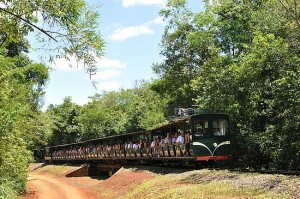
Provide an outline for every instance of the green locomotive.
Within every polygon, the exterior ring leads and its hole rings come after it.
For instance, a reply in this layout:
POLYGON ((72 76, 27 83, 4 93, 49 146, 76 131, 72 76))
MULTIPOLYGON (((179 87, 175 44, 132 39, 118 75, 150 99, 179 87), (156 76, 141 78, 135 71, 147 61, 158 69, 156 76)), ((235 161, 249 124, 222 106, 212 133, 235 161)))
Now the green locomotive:
POLYGON ((200 164, 205 162, 228 161, 230 157, 231 141, 228 132, 228 115, 222 114, 196 114, 193 109, 177 109, 175 117, 171 118, 168 124, 159 127, 151 130, 99 138, 82 142, 56 146, 46 147, 46 153, 45 160, 51 162, 73 162, 77 163, 84 162, 88 162, 99 163, 99 165, 110 165, 112 168, 114 164, 122 165, 130 163, 141 164, 153 164, 157 163, 161 164, 176 163, 200 164))

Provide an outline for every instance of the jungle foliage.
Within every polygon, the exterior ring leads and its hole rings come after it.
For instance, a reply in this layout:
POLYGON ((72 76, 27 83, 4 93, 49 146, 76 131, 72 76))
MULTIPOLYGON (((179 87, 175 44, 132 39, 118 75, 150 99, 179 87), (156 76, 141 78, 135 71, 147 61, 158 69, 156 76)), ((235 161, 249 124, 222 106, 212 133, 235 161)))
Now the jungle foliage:
POLYGON ((44 87, 48 79, 48 68, 43 64, 33 62, 25 55, 31 44, 23 38, 33 32, 37 33, 35 38, 41 43, 41 48, 45 49, 51 60, 62 57, 69 58, 75 57, 91 75, 95 72, 94 57, 102 54, 104 43, 96 30, 98 27, 96 21, 99 16, 84 0, 17 0, 1 1, 0 14, 0 128, 0 198, 11 198, 25 190, 28 163, 32 160, 32 154, 28 149, 50 145, 62 144, 122 133, 150 129, 166 122, 166 116, 172 115, 175 107, 190 107, 195 104, 201 111, 229 113, 231 120, 231 130, 234 141, 234 162, 239 166, 266 168, 300 170, 300 164, 300 78, 299 74, 300 64, 300 2, 292 0, 265 0, 253 1, 219 0, 205 1, 205 10, 195 13, 187 7, 187 0, 169 0, 166 7, 160 13, 167 23, 161 44, 161 53, 165 58, 162 62, 153 64, 153 71, 160 77, 152 82, 138 82, 134 88, 102 93, 92 96, 88 104, 80 106, 73 103, 68 96, 61 105, 51 105, 45 113, 40 112, 44 87))
POLYGON ((299 170, 300 156, 300 126, 299 93, 300 45, 300 5, 298 1, 287 0, 279 1, 275 0, 247 1, 226 0, 220 1, 205 1, 205 10, 198 13, 193 13, 188 9, 186 0, 168 0, 168 6, 160 12, 168 24, 162 39, 162 47, 161 54, 166 57, 162 63, 154 64, 153 69, 161 77, 154 82, 152 88, 168 99, 168 111, 171 112, 175 106, 186 106, 187 97, 202 111, 219 112, 224 112, 229 114, 232 120, 232 135, 235 139, 234 162, 244 166, 263 168, 286 169, 299 170))
POLYGON ((27 57, 21 54, 17 54, 13 58, 6 55, 7 50, 3 49, 0 55, 0 82, 1 86, 0 95, 0 174, 0 188, 1 186, 0 198, 8 198, 12 197, 16 194, 23 192, 25 188, 28 168, 28 164, 32 159, 32 154, 28 149, 29 145, 34 145, 40 138, 42 134, 40 126, 41 122, 39 118, 39 100, 43 93, 42 90, 43 86, 48 78, 48 70, 44 65, 31 62, 27 57))
POLYGON ((87 140, 101 137, 150 129, 158 126, 166 122, 163 112, 165 108, 164 101, 160 96, 150 89, 150 83, 143 81, 141 82, 137 82, 135 87, 131 89, 120 89, 119 91, 103 92, 90 97, 90 101, 86 104, 82 106, 72 103, 70 97, 66 97, 61 105, 50 105, 44 115, 51 119, 51 130, 50 137, 45 140, 50 145, 64 144, 87 140))
POLYGON ((94 57, 102 54, 104 44, 97 31, 97 27, 96 21, 99 16, 93 9, 86 4, 84 0, 35 0, 31 1, 25 0, 8 0, 6 1, 1 1, 0 12, 0 83, 1 87, 0 92, 0 198, 14 198, 25 190, 29 162, 33 161, 32 151, 28 150, 46 145, 46 141, 50 137, 51 121, 52 118, 42 115, 40 109, 43 102, 44 87, 48 79, 48 69, 44 64, 36 63, 29 59, 26 55, 31 47, 30 42, 35 42, 26 40, 27 36, 33 33, 36 42, 40 44, 38 48, 44 50, 43 54, 48 56, 46 60, 51 60, 62 57, 67 58, 75 57, 85 68, 87 72, 92 74, 95 70, 94 63, 94 57))
POLYGON ((300 108, 299 70, 300 64, 300 33, 300 5, 297 1, 289 0, 280 1, 276 0, 246 1, 227 0, 217 1, 205 1, 205 10, 196 13, 189 9, 186 0, 169 0, 166 7, 159 12, 167 23, 161 43, 161 54, 165 59, 160 63, 153 64, 152 68, 159 78, 150 83, 144 82, 132 89, 122 89, 118 91, 101 93, 93 96, 88 104, 79 107, 66 98, 62 105, 49 107, 47 118, 53 118, 52 135, 50 131, 49 143, 54 144, 65 143, 111 135, 153 128, 164 122, 166 117, 172 115, 176 107, 190 107, 194 104, 201 112, 211 112, 226 113, 230 115, 231 123, 231 134, 233 138, 233 162, 238 166, 247 167, 300 170, 300 165, 300 108))

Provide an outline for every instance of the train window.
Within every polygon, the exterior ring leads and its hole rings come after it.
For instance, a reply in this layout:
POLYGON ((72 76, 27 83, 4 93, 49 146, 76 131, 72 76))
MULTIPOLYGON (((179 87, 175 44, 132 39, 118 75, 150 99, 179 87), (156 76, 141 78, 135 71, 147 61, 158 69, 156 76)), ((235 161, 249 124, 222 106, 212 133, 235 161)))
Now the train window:
POLYGON ((206 120, 195 120, 194 123, 194 135, 197 136, 204 136, 208 135, 208 121, 206 120))
POLYGON ((227 120, 223 119, 216 119, 218 120, 213 120, 214 135, 218 135, 216 136, 222 135, 226 135, 228 126, 228 124, 227 120))

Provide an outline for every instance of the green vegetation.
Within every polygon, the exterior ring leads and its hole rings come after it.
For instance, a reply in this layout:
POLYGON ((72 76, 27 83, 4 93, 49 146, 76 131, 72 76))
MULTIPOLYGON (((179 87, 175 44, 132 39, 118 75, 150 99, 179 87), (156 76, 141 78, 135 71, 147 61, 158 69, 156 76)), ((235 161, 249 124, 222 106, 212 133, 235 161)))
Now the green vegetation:
POLYGON ((161 53, 165 58, 163 62, 153 64, 153 70, 159 78, 151 82, 140 82, 135 88, 98 94, 92 97, 88 104, 81 106, 72 103, 70 98, 66 98, 62 105, 51 105, 44 116, 47 120, 47 129, 44 139, 49 145, 62 144, 122 133, 138 131, 152 128, 166 122, 166 118, 174 113, 174 108, 197 106, 199 111, 225 113, 230 114, 231 124, 230 130, 233 140, 233 162, 236 166, 252 168, 300 170, 300 100, 300 74, 300 49, 299 26, 300 22, 299 3, 291 0, 279 1, 273 0, 249 2, 245 1, 226 0, 221 2, 205 1, 206 5, 205 10, 195 14, 186 6, 188 1, 182 0, 169 0, 166 8, 162 9, 160 13, 167 23, 161 43, 161 53))
POLYGON ((97 26, 96 21, 99 15, 89 8, 83 0, 50 0, 50 1, 38 0, 30 1, 24 0, 1 2, 0 15, 1 20, 0 39, 0 83, 1 87, 0 94, 0 198, 13 198, 26 190, 26 182, 29 162, 33 161, 32 153, 29 149, 42 146, 46 144, 48 125, 49 118, 41 116, 40 108, 42 104, 42 97, 44 93, 44 87, 48 79, 48 69, 43 63, 35 63, 26 56, 32 41, 27 42, 26 37, 29 33, 36 33, 36 41, 41 42, 41 48, 47 51, 49 55, 48 59, 53 60, 54 57, 68 57, 73 56, 78 60, 82 60, 87 72, 93 73, 95 69, 93 64, 95 55, 101 55, 103 48, 103 42, 96 30, 97 26))
POLYGON ((300 40, 299 36, 300 18, 300 2, 288 0, 282 1, 273 0, 261 1, 237 1, 233 0, 217 1, 206 1, 206 6, 203 12, 193 13, 187 8, 185 0, 169 0, 166 8, 162 10, 161 14, 168 23, 162 38, 162 47, 161 54, 166 57, 162 63, 154 64, 153 69, 161 77, 153 82, 152 88, 167 100, 168 108, 166 112, 171 113, 174 107, 196 105, 202 111, 229 113, 231 120, 231 131, 235 142, 233 157, 238 166, 264 168, 300 170, 300 155, 300 124, 299 93, 300 40))
POLYGON ((28 164, 32 159, 31 153, 27 148, 29 142, 37 140, 39 136, 38 99, 42 93, 42 87, 48 77, 48 72, 45 66, 38 64, 34 64, 25 57, 21 55, 17 55, 12 58, 6 56, 0 55, 0 80, 1 84, 0 99, 0 166, 0 174, 1 178, 0 185, 6 191, 2 193, 9 197, 11 196, 7 193, 19 193, 24 191, 25 187, 28 168, 28 164))
MULTIPOLYGON (((160 77, 152 82, 138 82, 135 88, 103 93, 91 97, 91 101, 83 106, 75 105, 67 96, 62 105, 51 105, 45 113, 40 112, 44 87, 48 79, 48 69, 44 64, 32 62, 25 54, 31 45, 25 38, 29 33, 37 32, 36 38, 49 55, 50 60, 56 57, 69 58, 75 56, 77 60, 82 60, 86 71, 91 74, 95 73, 94 56, 102 55, 104 43, 97 32, 98 25, 95 23, 99 16, 82 0, 31 0, 5 1, 0 9, 1 16, 0 45, 0 182, 0 198, 11 198, 25 190, 28 163, 33 160, 29 149, 40 148, 49 145, 62 144, 117 134, 150 129, 166 122, 167 116, 172 115, 174 107, 189 107, 196 104, 200 111, 219 112, 229 113, 231 120, 231 133, 234 140, 233 162, 238 166, 264 168, 300 170, 300 74, 300 33, 300 2, 291 0, 239 1, 232 0, 216 1, 206 1, 205 11, 194 13, 187 8, 185 0, 169 0, 166 7, 159 12, 167 23, 161 44, 161 53, 165 58, 163 62, 153 64, 152 69, 160 77), (43 28, 37 25, 44 24, 43 28)), ((202 185, 191 185, 183 189, 203 189, 202 185)), ((222 183, 210 185, 219 187, 223 194, 227 194, 222 183)), ((251 197, 244 189, 242 194, 251 197)), ((187 190, 179 189, 177 195, 187 190)))
POLYGON ((104 92, 91 97, 91 100, 87 105, 79 106, 71 102, 71 98, 67 97, 61 105, 50 105, 46 113, 44 114, 45 118, 52 118, 48 120, 51 124, 50 135, 46 141, 51 145, 71 143, 100 137, 150 129, 163 124, 166 120, 163 113, 164 107, 164 100, 157 94, 151 90, 148 82, 140 82, 132 89, 122 89, 118 91, 108 92, 104 92))
MULTIPOLYGON (((153 179, 146 181, 135 187, 122 198, 134 198, 142 196, 146 198, 219 198, 289 198, 285 193, 278 193, 270 190, 264 189, 264 186, 260 187, 253 180, 258 175, 252 175, 247 178, 244 174, 230 174, 235 176, 228 176, 228 172, 216 171, 209 171, 196 171, 184 173, 163 175, 157 174, 153 179), (206 177, 211 179, 207 181, 199 179, 204 174, 206 177), (239 181, 247 181, 243 187, 238 185, 239 181), (194 177, 200 180, 201 182, 193 181, 194 177), (245 176, 247 180, 244 179, 245 176)), ((268 179, 268 176, 264 177, 268 179)))

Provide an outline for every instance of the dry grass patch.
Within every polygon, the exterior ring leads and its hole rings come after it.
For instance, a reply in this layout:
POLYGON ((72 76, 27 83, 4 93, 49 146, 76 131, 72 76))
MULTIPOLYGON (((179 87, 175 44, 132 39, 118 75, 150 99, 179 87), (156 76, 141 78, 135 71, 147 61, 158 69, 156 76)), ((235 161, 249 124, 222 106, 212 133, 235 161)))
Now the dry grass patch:
POLYGON ((34 171, 32 172, 37 173, 46 173, 58 176, 64 176, 68 173, 80 168, 80 166, 75 166, 61 165, 57 166, 59 165, 48 165, 46 166, 45 166, 34 171))
POLYGON ((187 198, 191 199, 208 198, 287 198, 290 196, 270 189, 274 186, 277 187, 282 181, 281 176, 272 176, 253 174, 250 175, 234 173, 226 171, 197 170, 180 173, 175 173, 164 175, 157 174, 155 178, 142 183, 124 196, 121 198, 187 198))

